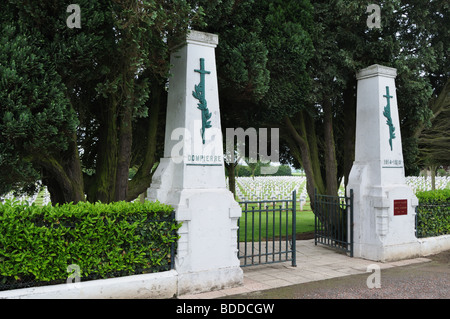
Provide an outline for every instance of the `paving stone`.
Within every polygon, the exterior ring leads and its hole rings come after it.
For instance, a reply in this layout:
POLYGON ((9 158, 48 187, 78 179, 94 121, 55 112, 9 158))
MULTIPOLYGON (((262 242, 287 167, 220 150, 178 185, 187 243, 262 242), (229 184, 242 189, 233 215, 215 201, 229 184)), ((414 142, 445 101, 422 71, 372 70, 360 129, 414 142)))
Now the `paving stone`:
POLYGON ((292 267, 291 262, 287 262, 252 266, 242 268, 244 273, 244 281, 242 287, 231 288, 210 292, 193 295, 183 296, 179 298, 207 299, 224 297, 236 294, 261 291, 273 288, 281 287, 347 276, 351 275, 367 273, 368 266, 374 264, 378 265, 381 269, 385 269, 430 261, 430 259, 424 258, 418 258, 388 263, 379 263, 358 258, 352 258, 340 252, 320 246, 315 246, 313 240, 297 241, 297 267, 292 267))

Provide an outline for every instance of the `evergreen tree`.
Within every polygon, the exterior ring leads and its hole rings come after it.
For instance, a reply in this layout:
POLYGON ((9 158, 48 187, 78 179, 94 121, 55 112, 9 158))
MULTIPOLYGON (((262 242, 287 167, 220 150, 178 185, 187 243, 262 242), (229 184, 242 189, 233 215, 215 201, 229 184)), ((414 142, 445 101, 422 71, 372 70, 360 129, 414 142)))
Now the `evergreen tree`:
MULTIPOLYGON (((312 55, 312 46, 309 33, 312 26, 312 7, 307 0, 298 1, 266 0, 248 0, 242 1, 228 0, 206 1, 197 1, 204 10, 204 22, 207 26, 197 25, 196 28, 219 35, 219 44, 216 50, 222 125, 222 131, 225 132, 225 128, 248 128, 277 127, 283 124, 281 120, 285 114, 291 114, 303 107, 302 102, 307 100, 309 80, 306 70, 307 63, 312 55)), ((234 169, 238 163, 226 163, 229 178, 230 190, 234 190, 234 169)))
POLYGON ((66 12, 68 5, 57 1, 27 1, 11 0, 0 4, 2 29, 0 55, 1 78, 0 86, 1 152, 0 159, 2 192, 12 189, 24 190, 38 178, 49 188, 52 203, 75 202, 83 200, 107 202, 133 199, 149 187, 156 157, 159 119, 164 110, 165 84, 169 70, 168 41, 186 33, 188 24, 196 13, 183 0, 163 1, 138 1, 126 0, 92 1, 83 0, 77 1, 81 11, 81 28, 69 28, 66 21, 70 14, 66 12), (130 165, 137 170, 132 181, 128 180, 130 165))
POLYGON ((284 118, 289 132, 286 135, 287 147, 304 169, 308 179, 308 192, 311 197, 315 188, 321 194, 336 195, 342 177, 347 178, 353 163, 354 151, 356 108, 356 87, 355 72, 372 64, 380 64, 397 68, 398 74, 396 82, 405 161, 407 174, 414 171, 418 145, 414 139, 415 129, 430 120, 431 112, 427 106, 432 92, 432 84, 426 74, 432 70, 439 70, 436 61, 444 53, 441 45, 433 47, 431 40, 436 29, 434 23, 444 23, 440 15, 445 16, 444 1, 380 1, 381 11, 381 29, 367 27, 367 4, 356 1, 327 1, 313 0, 315 26, 312 36, 314 42, 315 54, 310 64, 310 77, 313 83, 309 106, 293 116, 284 118))

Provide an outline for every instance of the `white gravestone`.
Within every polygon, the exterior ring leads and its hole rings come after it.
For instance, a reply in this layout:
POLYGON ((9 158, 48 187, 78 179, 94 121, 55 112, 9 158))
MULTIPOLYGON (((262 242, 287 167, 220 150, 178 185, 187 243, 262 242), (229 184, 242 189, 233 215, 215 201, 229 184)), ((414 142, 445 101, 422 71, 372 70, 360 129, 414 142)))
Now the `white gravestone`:
POLYGON ((193 293, 242 285, 243 275, 237 255, 237 221, 241 214, 241 209, 231 193, 226 187, 219 105, 217 77, 215 59, 215 48, 219 42, 216 35, 191 30, 184 43, 173 49, 171 56, 172 76, 169 80, 169 87, 166 124, 164 158, 161 159, 148 192, 148 200, 158 200, 175 208, 177 221, 182 222, 182 226, 178 232, 179 236, 175 267, 178 273, 179 294, 193 293))
POLYGON ((347 190, 354 189, 354 256, 376 261, 387 261, 413 257, 419 254, 418 240, 415 236, 415 211, 418 201, 411 188, 406 184, 396 92, 395 79, 397 73, 395 69, 378 65, 373 65, 358 72, 356 76, 358 81, 357 94, 357 110, 355 160, 349 178, 347 190))

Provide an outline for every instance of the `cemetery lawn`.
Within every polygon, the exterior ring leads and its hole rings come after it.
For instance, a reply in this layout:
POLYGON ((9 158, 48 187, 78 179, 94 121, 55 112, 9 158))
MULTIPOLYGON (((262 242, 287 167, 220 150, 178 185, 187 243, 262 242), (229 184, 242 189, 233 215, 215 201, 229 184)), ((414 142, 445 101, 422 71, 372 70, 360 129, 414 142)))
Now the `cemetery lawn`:
MULTIPOLYGON (((261 229, 261 240, 276 238, 280 237, 280 213, 275 211, 275 225, 273 218, 273 212, 269 212, 261 211, 261 222, 259 211, 255 210, 254 217, 254 221, 251 212, 247 213, 247 239, 245 239, 245 216, 243 214, 239 221, 239 241, 252 241, 252 228, 253 230, 253 240, 256 241, 260 239, 260 227, 261 229)), ((297 239, 308 239, 313 238, 314 226, 314 215, 309 206, 308 202, 304 207, 302 212, 297 204, 296 223, 296 229, 297 239)), ((284 239, 286 235, 286 212, 281 212, 281 235, 284 239)), ((289 213, 288 222, 288 232, 291 233, 292 222, 291 219, 291 213, 289 213)))

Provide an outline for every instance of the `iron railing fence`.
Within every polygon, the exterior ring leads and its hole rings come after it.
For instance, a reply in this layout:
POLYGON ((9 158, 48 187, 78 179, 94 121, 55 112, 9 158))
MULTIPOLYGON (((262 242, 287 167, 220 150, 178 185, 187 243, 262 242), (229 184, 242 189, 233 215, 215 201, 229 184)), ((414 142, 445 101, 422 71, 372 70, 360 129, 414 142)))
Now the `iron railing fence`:
POLYGON ((241 267, 256 265, 276 263, 290 261, 292 266, 296 267, 296 190, 292 194, 292 199, 282 200, 273 200, 249 201, 239 202, 242 208, 242 216, 238 222, 238 257, 241 261, 241 267))
POLYGON ((350 196, 332 196, 319 194, 315 191, 313 204, 315 219, 315 232, 314 230, 315 245, 321 244, 343 251, 353 257, 353 190, 350 190, 350 196))

